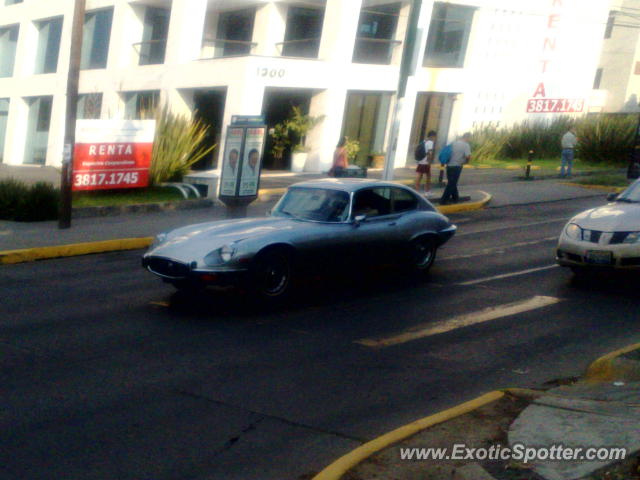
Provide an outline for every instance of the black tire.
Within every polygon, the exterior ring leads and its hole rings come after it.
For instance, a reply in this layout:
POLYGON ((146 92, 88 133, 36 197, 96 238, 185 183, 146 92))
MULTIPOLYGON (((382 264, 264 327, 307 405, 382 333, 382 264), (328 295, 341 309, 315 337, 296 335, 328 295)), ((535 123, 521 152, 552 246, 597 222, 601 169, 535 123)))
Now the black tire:
POLYGON ((420 274, 426 274, 430 269, 435 261, 437 250, 437 246, 435 240, 431 237, 421 237, 412 241, 410 250, 411 254, 410 265, 413 271, 420 274))
POLYGON ((258 299, 264 302, 271 303, 276 303, 288 298, 292 290, 294 270, 292 255, 284 249, 272 249, 258 255, 254 261, 251 270, 250 283, 250 290, 257 295, 258 299))

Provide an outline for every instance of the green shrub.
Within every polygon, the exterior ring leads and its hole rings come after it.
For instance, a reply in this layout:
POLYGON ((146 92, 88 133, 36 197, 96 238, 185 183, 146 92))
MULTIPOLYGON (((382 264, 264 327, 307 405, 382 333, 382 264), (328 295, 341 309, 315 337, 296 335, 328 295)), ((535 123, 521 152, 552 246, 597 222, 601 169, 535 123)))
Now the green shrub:
POLYGON ((559 158, 561 153, 561 138, 571 126, 575 126, 579 140, 577 156, 584 160, 614 165, 625 163, 632 147, 637 120, 636 116, 602 114, 585 116, 577 118, 562 116, 549 120, 526 120, 504 128, 489 127, 477 128, 473 133, 472 139, 473 157, 479 161, 491 161, 499 159, 525 159, 529 151, 533 149, 536 158, 559 158))
POLYGON ((58 209, 60 197, 60 191, 50 183, 40 182, 30 186, 23 182, 9 178, 11 179, 0 180, 0 219, 16 221, 39 221, 56 219, 58 215, 58 209))
POLYGON ((209 154, 216 146, 207 146, 203 144, 208 132, 209 127, 205 125, 199 120, 192 119, 184 115, 179 115, 171 111, 167 105, 156 111, 156 132, 152 156, 152 162, 150 172, 150 184, 154 185, 169 181, 181 181, 184 175, 188 173, 191 166, 209 154))

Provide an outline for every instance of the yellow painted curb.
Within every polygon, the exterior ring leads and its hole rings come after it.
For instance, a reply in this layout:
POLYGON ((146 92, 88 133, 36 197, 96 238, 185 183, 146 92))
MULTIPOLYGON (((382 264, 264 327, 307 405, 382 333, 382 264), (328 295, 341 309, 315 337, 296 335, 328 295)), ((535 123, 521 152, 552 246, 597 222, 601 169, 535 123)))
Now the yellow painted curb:
POLYGON ((0 251, 0 264, 14 264, 46 259, 58 258, 109 252, 116 251, 140 249, 148 247, 153 241, 153 237, 146 237, 142 238, 131 238, 92 242, 56 246, 38 247, 17 250, 5 251, 0 251))
POLYGON ((501 391, 493 391, 467 402, 461 404, 449 409, 421 419, 396 429, 360 446, 332 463, 315 476, 312 480, 338 480, 349 470, 378 451, 382 450, 393 444, 403 440, 425 429, 463 415, 501 398, 506 394, 501 391))
POLYGON ((486 192, 480 191, 480 193, 485 197, 481 200, 476 202, 467 202, 458 204, 438 206, 437 209, 439 212, 446 215, 447 214, 459 213, 477 210, 484 208, 492 199, 492 195, 486 192))
POLYGON ((615 360, 619 357, 627 353, 640 349, 640 343, 636 343, 622 348, 618 350, 609 353, 597 359, 590 364, 585 375, 585 380, 592 382, 601 382, 613 380, 623 367, 619 367, 615 365, 615 360))
POLYGON ((571 182, 559 182, 563 185, 579 187, 587 189, 607 191, 608 192, 615 192, 617 193, 622 191, 627 187, 618 187, 602 185, 593 185, 583 184, 571 182))

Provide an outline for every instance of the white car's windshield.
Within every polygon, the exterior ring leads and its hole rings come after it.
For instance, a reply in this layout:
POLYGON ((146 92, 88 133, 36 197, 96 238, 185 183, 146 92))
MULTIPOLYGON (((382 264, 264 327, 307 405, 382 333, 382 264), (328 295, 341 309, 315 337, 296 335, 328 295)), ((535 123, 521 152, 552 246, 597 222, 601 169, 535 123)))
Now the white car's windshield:
POLYGON ((640 182, 637 181, 634 183, 617 198, 617 201, 631 203, 640 203, 640 182))
POLYGON ((275 216, 290 217, 302 220, 325 222, 343 222, 347 220, 349 212, 349 196, 346 192, 337 190, 316 188, 290 188, 283 198, 279 201, 271 214, 275 216))

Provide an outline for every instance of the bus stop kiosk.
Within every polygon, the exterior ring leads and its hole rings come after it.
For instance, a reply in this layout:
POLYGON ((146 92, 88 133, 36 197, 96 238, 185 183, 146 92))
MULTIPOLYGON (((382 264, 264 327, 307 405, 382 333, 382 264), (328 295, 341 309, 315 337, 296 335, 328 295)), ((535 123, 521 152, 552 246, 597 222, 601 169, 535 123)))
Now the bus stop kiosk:
POLYGON ((257 199, 260 185, 260 178, 266 137, 267 127, 262 116, 233 116, 231 123, 227 128, 225 147, 222 163, 219 194, 219 198, 227 207, 227 218, 233 218, 246 217, 247 206, 257 199))

